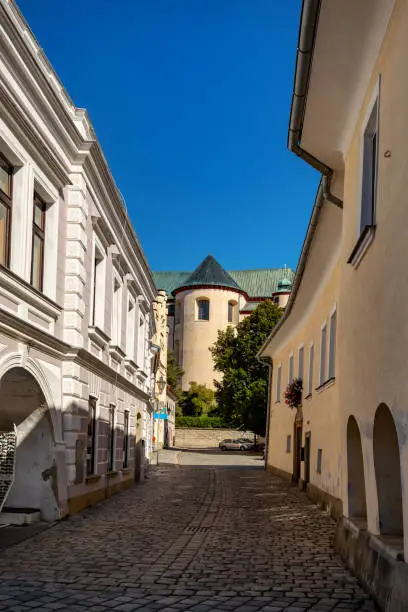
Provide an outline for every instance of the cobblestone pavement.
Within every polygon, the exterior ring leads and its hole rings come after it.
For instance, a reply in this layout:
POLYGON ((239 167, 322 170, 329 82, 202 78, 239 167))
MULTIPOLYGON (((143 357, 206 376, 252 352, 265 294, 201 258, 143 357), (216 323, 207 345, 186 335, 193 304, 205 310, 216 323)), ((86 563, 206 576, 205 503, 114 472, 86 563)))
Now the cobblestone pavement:
POLYGON ((179 467, 168 465, 154 469, 149 480, 71 518, 28 540, 2 551, 0 562, 0 610, 58 610, 72 612, 86 610, 105 612, 111 610, 130 612, 134 610, 171 612, 182 611, 206 612, 211 610, 248 612, 373 611, 376 607, 332 550, 333 522, 293 487, 259 470, 179 467))

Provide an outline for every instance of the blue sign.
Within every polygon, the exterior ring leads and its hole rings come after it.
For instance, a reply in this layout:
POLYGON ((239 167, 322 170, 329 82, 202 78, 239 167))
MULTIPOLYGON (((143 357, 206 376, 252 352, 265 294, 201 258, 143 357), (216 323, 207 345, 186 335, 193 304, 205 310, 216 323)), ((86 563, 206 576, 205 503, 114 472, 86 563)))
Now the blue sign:
POLYGON ((168 415, 165 413, 154 413, 154 419, 168 420, 168 415))

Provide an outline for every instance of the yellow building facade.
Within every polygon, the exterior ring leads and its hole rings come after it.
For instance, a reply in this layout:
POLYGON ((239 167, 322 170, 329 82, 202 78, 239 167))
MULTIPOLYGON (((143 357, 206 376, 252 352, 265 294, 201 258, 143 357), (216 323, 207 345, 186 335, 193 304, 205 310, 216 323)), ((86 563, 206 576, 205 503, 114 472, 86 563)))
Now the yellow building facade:
POLYGON ((269 409, 267 468, 286 475, 306 488, 312 498, 325 504, 338 519, 337 544, 341 554, 389 612, 408 610, 407 567, 408 550, 408 387, 406 383, 405 361, 408 333, 404 306, 408 288, 404 253, 406 248, 405 226, 408 215, 405 201, 407 154, 405 148, 408 132, 405 106, 408 78, 405 66, 408 55, 408 4, 405 0, 303 1, 288 147, 323 174, 285 315, 260 352, 260 358, 269 361, 272 370, 269 409), (300 362, 303 385, 302 405, 295 411, 285 405, 283 394, 293 371, 297 376, 300 362))
POLYGON ((271 299, 284 309, 290 294, 293 271, 287 268, 254 270, 227 271, 209 254, 193 272, 154 272, 156 286, 167 293, 168 303, 169 348, 174 352, 177 363, 183 368, 182 389, 187 390, 192 382, 204 384, 209 388, 214 388, 214 381, 221 375, 214 371, 212 357, 209 349, 216 342, 218 330, 224 330, 229 326, 236 326, 240 321, 251 313, 262 300, 271 299))

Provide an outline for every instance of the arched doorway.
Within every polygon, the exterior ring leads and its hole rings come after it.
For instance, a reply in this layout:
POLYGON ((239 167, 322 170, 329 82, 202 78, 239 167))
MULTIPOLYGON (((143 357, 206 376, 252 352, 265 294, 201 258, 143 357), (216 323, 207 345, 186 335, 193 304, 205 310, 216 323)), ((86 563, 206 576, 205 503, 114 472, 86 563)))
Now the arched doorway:
POLYGON ((397 433, 393 417, 387 405, 381 404, 378 408, 375 416, 373 440, 374 460, 376 479, 379 511, 380 533, 390 535, 403 536, 403 521, 401 479, 400 457, 397 433))
POLYGON ((360 432, 355 418, 350 415, 347 426, 347 459, 348 481, 348 517, 356 519, 366 525, 367 517, 366 498, 363 457, 360 432))
POLYGON ((3 511, 8 509, 33 510, 40 511, 42 519, 48 521, 56 520, 59 515, 58 505, 56 500, 57 494, 55 489, 57 480, 54 456, 54 441, 50 416, 42 390, 33 375, 21 367, 13 367, 5 373, 0 381, 0 431, 11 431, 15 425, 17 429, 17 443, 15 473, 13 484, 6 499, 3 511))

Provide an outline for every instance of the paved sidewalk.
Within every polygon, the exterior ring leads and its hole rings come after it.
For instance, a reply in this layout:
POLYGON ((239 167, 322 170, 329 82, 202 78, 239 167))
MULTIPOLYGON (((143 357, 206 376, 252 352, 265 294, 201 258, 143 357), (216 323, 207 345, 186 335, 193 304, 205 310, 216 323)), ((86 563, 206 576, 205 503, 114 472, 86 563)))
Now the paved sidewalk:
POLYGON ((334 525, 330 518, 309 502, 298 490, 260 470, 199 468, 166 465, 153 469, 147 483, 133 488, 59 524, 33 538, 2 551, 0 562, 0 610, 49 610, 106 612, 110 610, 133 611, 237 611, 241 612, 372 611, 375 607, 358 583, 343 566, 331 547, 334 525))

